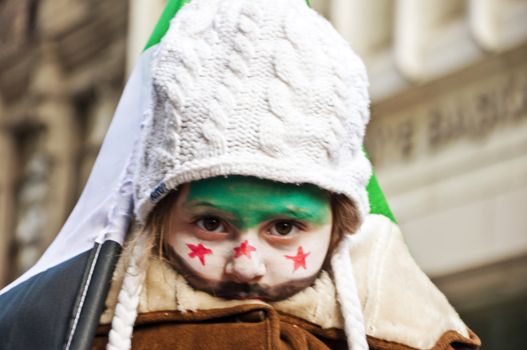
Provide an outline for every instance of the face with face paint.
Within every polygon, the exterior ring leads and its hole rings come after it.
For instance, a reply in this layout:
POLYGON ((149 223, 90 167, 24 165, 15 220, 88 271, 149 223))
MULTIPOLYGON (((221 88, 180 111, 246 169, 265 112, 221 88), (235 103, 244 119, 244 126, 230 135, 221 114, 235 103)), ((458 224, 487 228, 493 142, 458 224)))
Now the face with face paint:
POLYGON ((192 286, 216 296, 231 299, 241 299, 256 298, 268 301, 284 299, 312 284, 321 268, 326 257, 330 242, 332 229, 332 218, 329 195, 315 186, 286 184, 250 177, 232 176, 201 180, 182 186, 178 197, 171 209, 171 214, 165 232, 165 253, 170 261, 192 286))

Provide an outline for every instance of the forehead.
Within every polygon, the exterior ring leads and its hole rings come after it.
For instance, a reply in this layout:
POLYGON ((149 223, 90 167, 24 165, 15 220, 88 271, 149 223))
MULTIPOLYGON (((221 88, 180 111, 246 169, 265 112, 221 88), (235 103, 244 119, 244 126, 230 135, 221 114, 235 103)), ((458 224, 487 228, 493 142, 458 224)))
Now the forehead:
POLYGON ((207 205, 242 216, 253 213, 285 214, 289 213, 300 216, 304 215, 314 218, 326 214, 329 206, 329 196, 327 192, 311 184, 303 184, 299 185, 282 183, 253 177, 241 176, 230 176, 228 177, 218 177, 197 181, 190 183, 188 194, 185 203, 192 205, 207 205))

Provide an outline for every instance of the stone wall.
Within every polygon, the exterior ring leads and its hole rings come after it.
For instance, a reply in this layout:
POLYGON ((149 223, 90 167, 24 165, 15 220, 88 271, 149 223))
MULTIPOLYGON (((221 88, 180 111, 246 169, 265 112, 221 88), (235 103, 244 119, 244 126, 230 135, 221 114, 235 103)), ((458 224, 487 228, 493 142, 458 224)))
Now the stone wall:
POLYGON ((527 11, 527 2, 519 0, 311 0, 315 7, 332 22, 364 59, 369 73, 372 102, 372 116, 366 135, 366 147, 373 162, 380 183, 400 225, 411 252, 418 263, 450 300, 467 323, 482 339, 485 349, 527 349, 527 337, 524 330, 527 322, 527 182, 527 11))
POLYGON ((2 0, 0 5, 0 157, 2 165, 0 171, 0 286, 4 285, 32 265, 53 239, 80 194, 114 111, 125 79, 125 68, 128 0, 105 0, 2 0))

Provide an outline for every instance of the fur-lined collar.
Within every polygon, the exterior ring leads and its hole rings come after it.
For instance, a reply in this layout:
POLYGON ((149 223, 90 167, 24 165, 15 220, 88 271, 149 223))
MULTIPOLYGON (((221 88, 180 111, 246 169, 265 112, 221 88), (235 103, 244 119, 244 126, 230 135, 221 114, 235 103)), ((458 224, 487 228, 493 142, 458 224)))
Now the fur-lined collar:
MULTIPOLYGON (((170 266, 165 261, 151 257, 140 299, 139 308, 139 313, 168 310, 176 310, 184 312, 229 307, 245 304, 266 303, 256 300, 227 300, 215 297, 207 293, 193 289, 188 283, 183 276, 179 274, 170 266)), ((301 318, 318 325, 323 328, 342 328, 343 319, 337 303, 334 285, 327 271, 322 271, 319 277, 312 286, 307 288, 285 300, 267 304, 278 310, 301 318)), ((113 316, 113 311, 122 280, 122 272, 118 272, 115 277, 107 301, 107 307, 101 318, 101 324, 110 323, 113 316)), ((115 271, 123 271, 124 269, 118 267, 115 271)))

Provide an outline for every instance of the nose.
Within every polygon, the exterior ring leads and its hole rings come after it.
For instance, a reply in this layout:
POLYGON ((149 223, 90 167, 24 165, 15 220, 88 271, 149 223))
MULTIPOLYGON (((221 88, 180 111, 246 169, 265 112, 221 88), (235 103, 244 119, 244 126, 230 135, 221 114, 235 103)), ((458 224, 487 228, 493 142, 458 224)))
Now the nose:
POLYGON ((251 245, 249 241, 245 240, 233 249, 233 253, 226 265, 225 272, 229 278, 237 282, 244 283, 253 283, 258 281, 266 274, 266 268, 260 252, 255 247, 251 245))

